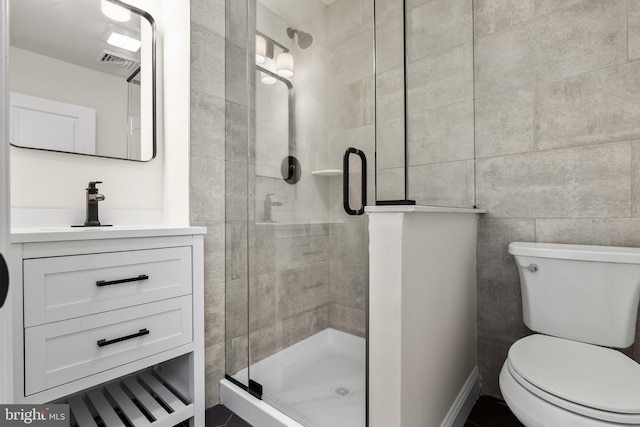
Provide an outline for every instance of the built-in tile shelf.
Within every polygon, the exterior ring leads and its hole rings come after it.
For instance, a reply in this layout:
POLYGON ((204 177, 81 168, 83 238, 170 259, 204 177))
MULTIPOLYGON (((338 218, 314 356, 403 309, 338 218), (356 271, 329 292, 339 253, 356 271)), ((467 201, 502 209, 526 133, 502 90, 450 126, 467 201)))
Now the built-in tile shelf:
POLYGON ((339 176, 343 174, 343 171, 340 169, 322 169, 320 170, 316 170, 312 171, 312 175, 319 176, 339 176))

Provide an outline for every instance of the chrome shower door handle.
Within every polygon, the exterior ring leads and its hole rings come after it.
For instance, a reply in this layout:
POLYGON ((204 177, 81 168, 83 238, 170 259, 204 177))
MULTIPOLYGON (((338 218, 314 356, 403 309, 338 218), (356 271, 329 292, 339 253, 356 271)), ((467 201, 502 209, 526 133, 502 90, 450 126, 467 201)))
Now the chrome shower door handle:
POLYGON ((367 190, 367 169, 366 156, 364 152, 353 147, 348 147, 343 158, 343 206, 346 213, 350 215, 360 215, 364 214, 366 204, 367 190), (360 209, 355 210, 350 207, 349 200, 349 156, 352 154, 357 154, 361 159, 362 164, 361 181, 361 195, 362 205, 360 209))

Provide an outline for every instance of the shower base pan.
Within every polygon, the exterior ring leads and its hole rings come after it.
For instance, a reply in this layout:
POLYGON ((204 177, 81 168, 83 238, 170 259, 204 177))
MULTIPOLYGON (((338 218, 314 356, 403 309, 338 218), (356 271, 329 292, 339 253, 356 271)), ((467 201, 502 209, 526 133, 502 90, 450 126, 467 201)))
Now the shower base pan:
MULTIPOLYGON (((223 404, 250 423, 262 427, 334 427, 338 425, 347 425, 351 427, 365 427, 366 371, 366 346, 363 338, 329 328, 318 333, 250 366, 251 378, 263 386, 263 400, 259 400, 226 379, 221 381, 221 400, 223 404)), ((247 369, 234 374, 234 378, 247 378, 247 369)))

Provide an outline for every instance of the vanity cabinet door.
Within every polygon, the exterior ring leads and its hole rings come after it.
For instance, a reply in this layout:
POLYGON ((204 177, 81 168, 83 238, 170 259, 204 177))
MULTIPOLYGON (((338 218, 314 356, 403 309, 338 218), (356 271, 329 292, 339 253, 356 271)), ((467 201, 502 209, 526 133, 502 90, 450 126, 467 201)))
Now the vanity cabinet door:
POLYGON ((192 296, 185 296, 104 313, 37 326, 25 329, 25 394, 29 395, 149 356, 193 342, 192 325, 192 296))
POLYGON ((25 328, 150 302, 186 295, 192 292, 191 246, 156 249, 29 259, 24 259, 24 294, 30 310, 25 310, 25 328))

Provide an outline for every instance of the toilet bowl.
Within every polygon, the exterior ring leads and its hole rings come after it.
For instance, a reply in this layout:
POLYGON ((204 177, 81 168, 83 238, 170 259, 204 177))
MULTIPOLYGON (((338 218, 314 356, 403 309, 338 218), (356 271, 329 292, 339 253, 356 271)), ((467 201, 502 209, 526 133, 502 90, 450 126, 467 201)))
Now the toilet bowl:
POLYGON ((536 334, 521 339, 512 346, 500 373, 500 388, 507 404, 517 418, 528 427, 593 427, 616 426, 640 426, 640 365, 618 351, 597 346, 543 335, 536 334))
POLYGON ((505 401, 516 417, 527 427, 569 427, 640 426, 640 364, 613 348, 627 348, 634 342, 640 297, 640 249, 595 246, 530 243, 510 243, 509 252, 515 256, 520 275, 524 323, 536 333, 515 342, 510 348, 500 374, 500 388, 505 401))

